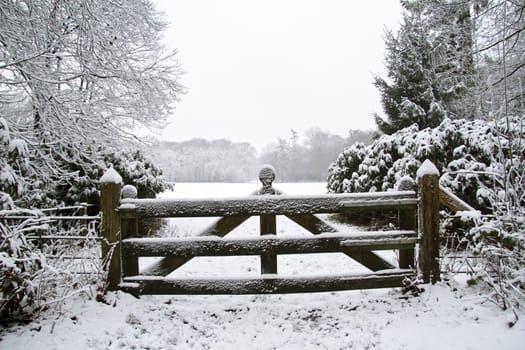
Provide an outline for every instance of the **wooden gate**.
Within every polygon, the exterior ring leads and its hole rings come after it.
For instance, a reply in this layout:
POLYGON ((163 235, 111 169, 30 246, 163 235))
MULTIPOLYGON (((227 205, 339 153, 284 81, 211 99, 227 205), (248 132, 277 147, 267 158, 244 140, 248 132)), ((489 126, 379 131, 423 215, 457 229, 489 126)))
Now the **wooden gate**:
POLYGON ((439 281, 439 189, 437 169, 427 160, 418 173, 418 182, 405 178, 396 191, 388 192, 295 196, 280 194, 271 187, 271 182, 261 178, 264 187, 249 197, 204 199, 137 199, 125 193, 134 193, 126 188, 121 192, 121 179, 112 168, 101 179, 102 232, 104 238, 102 248, 108 264, 108 284, 110 290, 122 289, 136 295, 143 294, 255 294, 313 292, 394 287, 399 287, 419 276, 424 283, 439 281), (325 253, 339 251, 372 270, 369 274, 308 277, 286 277, 278 275, 277 254, 325 253), (193 258, 199 256, 232 256, 237 255, 257 255, 261 257, 261 277, 226 279, 211 278, 199 279, 170 279, 166 276, 193 258), (343 213, 358 209, 393 209, 399 210, 399 231, 340 232, 314 214, 343 213), (141 219, 146 218, 170 218, 174 217, 222 217, 197 237, 187 238, 142 238, 141 219), (313 234, 308 237, 276 236, 276 215, 284 215, 313 234), (260 237, 233 239, 224 236, 252 216, 260 216, 260 237), (373 251, 399 249, 399 266, 394 266, 373 251), (162 257, 150 267, 139 271, 138 258, 147 256, 162 257))

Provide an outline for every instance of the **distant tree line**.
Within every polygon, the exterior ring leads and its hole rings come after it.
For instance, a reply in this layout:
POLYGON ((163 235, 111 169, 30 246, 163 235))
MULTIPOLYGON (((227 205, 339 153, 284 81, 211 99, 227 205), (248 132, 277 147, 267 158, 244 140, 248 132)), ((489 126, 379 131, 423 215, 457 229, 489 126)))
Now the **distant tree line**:
POLYGON ((297 131, 291 130, 290 138, 280 138, 269 144, 258 154, 257 150, 249 143, 235 143, 226 139, 214 140, 195 139, 182 142, 155 142, 147 153, 151 158, 163 171, 164 177, 171 182, 244 182, 256 180, 259 167, 263 164, 270 164, 275 167, 277 174, 277 181, 325 181, 327 177, 327 170, 329 165, 343 149, 357 142, 368 144, 372 141, 372 131, 350 130, 346 138, 331 133, 317 128, 310 128, 302 139, 297 131))
POLYGON ((330 164, 343 149, 357 142, 372 143, 372 131, 350 130, 347 137, 345 138, 317 128, 310 128, 305 134, 303 141, 295 130, 291 130, 291 134, 288 139, 278 138, 277 142, 270 144, 263 149, 260 158, 260 163, 270 164, 275 166, 279 181, 326 181, 328 173, 327 170, 330 164))
POLYGON ((148 152, 151 158, 163 171, 164 177, 171 182, 243 182, 254 178, 257 156, 256 148, 247 143, 234 143, 230 140, 222 139, 217 140, 193 139, 185 142, 156 142, 150 147, 148 152))

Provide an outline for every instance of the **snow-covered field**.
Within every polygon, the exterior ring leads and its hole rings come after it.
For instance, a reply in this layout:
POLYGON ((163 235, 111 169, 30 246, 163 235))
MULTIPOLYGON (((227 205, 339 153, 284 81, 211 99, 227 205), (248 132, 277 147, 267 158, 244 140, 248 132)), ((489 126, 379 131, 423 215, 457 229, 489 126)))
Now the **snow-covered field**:
MULTIPOLYGON (((432 286, 423 286, 426 291, 417 297, 404 295, 397 289, 388 289, 327 293, 249 296, 142 296, 140 300, 121 292, 108 294, 109 305, 76 297, 69 298, 59 309, 53 308, 42 314, 40 319, 28 325, 4 329, 1 333, 0 349, 179 349, 456 349, 523 349, 525 345, 525 312, 513 328, 506 326, 511 316, 483 298, 474 288, 466 286, 463 275, 448 277, 448 281, 432 286)), ((367 271, 362 267, 341 254, 313 254, 297 256, 280 256, 278 261, 279 273, 294 275, 350 273, 367 271)), ((259 275, 259 258, 247 257, 203 258, 194 259, 171 276, 190 276, 259 275)), ((259 184, 177 184, 172 193, 165 193, 164 197, 210 197, 243 196, 258 188, 259 184)), ((211 222, 213 218, 201 219, 179 219, 171 221, 166 234, 184 236, 198 233, 211 222)), ((324 192, 324 184, 276 184, 276 187, 289 194, 315 194, 324 192)), ((229 235, 236 236, 258 235, 258 218, 251 218, 229 235)), ((277 222, 278 234, 309 234, 290 221, 280 217, 277 222)), ((395 260, 395 254, 386 253, 385 257, 395 260)), ((148 264, 149 260, 143 260, 140 264, 148 264)))

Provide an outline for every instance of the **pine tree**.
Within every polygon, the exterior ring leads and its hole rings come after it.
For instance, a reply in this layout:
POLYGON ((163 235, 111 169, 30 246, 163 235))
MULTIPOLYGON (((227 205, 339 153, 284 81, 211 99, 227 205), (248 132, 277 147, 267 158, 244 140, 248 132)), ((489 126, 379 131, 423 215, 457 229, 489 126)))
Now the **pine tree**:
POLYGON ((474 69, 472 47, 472 27, 469 4, 462 1, 435 0, 431 1, 411 0, 413 1, 402 1, 403 10, 403 22, 397 35, 390 31, 386 33, 385 42, 388 53, 386 57, 387 80, 376 75, 374 85, 380 90, 382 105, 387 119, 375 115, 376 123, 382 133, 389 134, 416 123, 420 129, 437 126, 445 117, 454 118, 473 118, 473 102, 466 103, 474 83, 474 69))
POLYGON ((476 79, 476 74, 473 55, 473 24, 469 1, 447 0, 424 1, 425 7, 424 16, 430 31, 430 40, 432 45, 431 64, 436 80, 435 84, 444 107, 449 118, 460 118, 471 119, 477 117, 473 92, 476 79))
POLYGON ((380 90, 382 106, 387 116, 386 120, 376 114, 375 118, 378 127, 384 134, 391 134, 396 131, 417 123, 420 129, 437 126, 445 116, 434 86, 435 76, 431 68, 431 46, 428 40, 429 34, 422 20, 422 12, 415 7, 409 8, 405 7, 402 24, 399 32, 396 36, 391 32, 387 32, 385 39, 388 54, 386 58, 387 80, 376 75, 374 85, 380 90))

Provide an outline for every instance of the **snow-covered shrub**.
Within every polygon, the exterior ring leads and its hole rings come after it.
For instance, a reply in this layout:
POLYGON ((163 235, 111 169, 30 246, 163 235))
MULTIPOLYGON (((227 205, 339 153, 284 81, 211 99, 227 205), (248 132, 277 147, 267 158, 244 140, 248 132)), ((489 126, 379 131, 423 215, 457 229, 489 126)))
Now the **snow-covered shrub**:
MULTIPOLYGON (((330 193, 374 191, 385 191, 393 189, 400 178, 406 175, 415 178, 416 171, 425 159, 430 159, 438 168, 442 175, 439 184, 451 190, 472 206, 485 212, 490 212, 493 208, 495 196, 502 186, 498 178, 505 165, 494 160, 500 149, 505 153, 510 146, 501 145, 500 136, 506 133, 506 124, 476 120, 450 120, 446 119, 438 127, 421 130, 415 125, 399 131, 391 135, 384 135, 367 147, 357 144, 345 149, 330 167, 327 186, 330 193)), ((510 130, 519 130, 524 133, 519 118, 513 118, 510 130)))
POLYGON ((0 116, 0 191, 9 194, 9 198, 18 198, 20 194, 29 190, 31 186, 28 182, 28 178, 31 178, 33 174, 30 163, 27 144, 24 140, 16 138, 11 134, 7 120, 0 116))
POLYGON ((165 191, 169 186, 162 175, 162 171, 143 155, 142 151, 134 150, 123 150, 117 151, 100 148, 91 149, 86 153, 72 153, 73 151, 61 148, 60 146, 50 147, 22 139, 24 133, 17 129, 17 124, 9 124, 7 119, 0 117, 0 190, 10 195, 16 205, 26 208, 35 207, 41 208, 68 205, 73 205, 83 202, 98 204, 99 198, 99 188, 98 181, 108 167, 113 166, 121 175, 125 183, 134 185, 138 190, 139 197, 144 198, 154 197, 158 193, 165 191))
POLYGON ((162 174, 162 170, 155 165, 152 161, 146 158, 142 152, 138 151, 124 151, 106 154, 104 160, 106 166, 112 165, 115 170, 121 175, 124 184, 134 185, 138 192, 138 198, 155 198, 156 194, 160 193, 170 188, 170 186, 166 181, 162 174))
POLYGON ((9 195, 15 205, 26 208, 33 207, 50 207, 63 204, 62 198, 56 195, 57 185, 67 181, 68 167, 62 167, 63 173, 58 170, 50 171, 50 167, 57 167, 56 155, 53 148, 35 144, 30 134, 21 131, 21 127, 14 121, 0 117, 0 191, 9 195))
POLYGON ((328 187, 329 193, 344 193, 346 188, 348 188, 347 182, 354 177, 356 178, 359 176, 356 171, 366 155, 366 146, 362 143, 356 143, 343 151, 338 157, 335 163, 332 163, 329 169, 328 187))
POLYGON ((77 204, 81 202, 86 202, 97 206, 99 202, 99 186, 98 182, 100 178, 111 165, 121 176, 124 183, 133 185, 138 189, 138 198, 154 198, 157 194, 166 190, 170 187, 162 175, 162 170, 145 157, 141 151, 120 151, 116 152, 108 151, 100 151, 99 160, 91 163, 88 168, 86 165, 69 164, 68 166, 71 170, 72 176, 70 180, 58 188, 57 191, 64 200, 65 204, 77 204))
MULTIPOLYGON (((30 308, 35 304, 38 293, 38 287, 35 278, 41 269, 44 261, 43 255, 36 251, 32 244, 27 241, 24 233, 27 228, 23 222, 16 227, 6 224, 0 220, 0 318, 5 319, 14 316, 23 312, 25 308, 30 308)), ((2 198, 2 203, 8 203, 12 201, 7 194, 0 192, 0 198, 2 198)), ((7 209, 6 206, 0 211, 0 217, 5 214, 14 213, 13 207, 7 209)))
POLYGON ((418 168, 425 159, 431 159, 441 172, 440 185, 450 190, 473 207, 481 211, 481 215, 466 215, 443 212, 441 224, 445 256, 449 250, 466 250, 480 258, 477 268, 472 270, 479 283, 489 287, 489 298, 504 308, 516 309, 525 306, 525 122, 524 117, 510 117, 491 122, 476 120, 445 120, 436 128, 418 131, 416 125, 382 137, 369 146, 355 145, 345 150, 329 168, 328 189, 331 193, 391 190, 402 176, 408 175, 414 178, 418 168))
POLYGON ((100 248, 96 232, 84 232, 85 227, 73 226, 65 228, 49 220, 42 211, 17 208, 8 194, 0 192, 0 272, 0 317, 5 320, 22 316, 30 316, 34 312, 55 305, 59 309, 61 304, 70 296, 79 294, 93 299, 97 292, 102 291, 105 281, 101 260, 99 256, 100 248), (41 233, 59 236, 74 236, 85 235, 81 241, 45 239, 38 239, 41 233), (8 218, 17 215, 19 219, 8 218))
MULTIPOLYGON (((468 250, 470 254, 478 258, 468 264, 472 265, 470 284, 476 283, 483 287, 487 294, 488 299, 498 305, 504 310, 510 309, 514 312, 515 320, 508 323, 511 327, 518 319, 518 309, 525 307, 525 211, 523 207, 515 213, 515 217, 511 218, 504 216, 476 216, 463 218, 470 227, 460 243, 468 250)), ((445 248, 444 255, 450 250, 445 248)), ((452 255, 457 252, 451 251, 452 255)))

